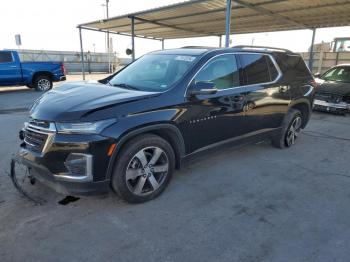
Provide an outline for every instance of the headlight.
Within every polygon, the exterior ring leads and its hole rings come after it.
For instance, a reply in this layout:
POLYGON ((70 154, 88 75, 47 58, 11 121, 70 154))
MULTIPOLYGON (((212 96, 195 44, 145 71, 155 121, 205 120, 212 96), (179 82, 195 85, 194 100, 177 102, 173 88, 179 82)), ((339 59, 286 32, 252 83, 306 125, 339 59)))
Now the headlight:
POLYGON ((106 120, 99 121, 93 122, 85 122, 65 123, 56 123, 56 126, 58 133, 76 133, 93 134, 97 134, 101 132, 102 130, 116 122, 116 119, 108 119, 106 120))

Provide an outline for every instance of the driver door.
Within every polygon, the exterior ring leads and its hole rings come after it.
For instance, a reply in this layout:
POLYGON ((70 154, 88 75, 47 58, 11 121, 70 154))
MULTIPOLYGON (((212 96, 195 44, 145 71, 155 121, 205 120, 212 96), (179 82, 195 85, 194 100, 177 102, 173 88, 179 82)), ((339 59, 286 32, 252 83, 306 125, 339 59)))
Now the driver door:
POLYGON ((242 125, 244 118, 244 114, 243 110, 245 102, 245 94, 243 89, 239 87, 241 79, 239 67, 237 63, 236 55, 232 54, 223 54, 215 57, 210 60, 198 71, 190 85, 189 92, 196 82, 210 82, 215 84, 215 88, 218 89, 217 94, 205 95, 200 95, 192 96, 189 108, 190 120, 189 127, 191 152, 195 151, 206 146, 218 143, 244 134, 244 126, 242 125))

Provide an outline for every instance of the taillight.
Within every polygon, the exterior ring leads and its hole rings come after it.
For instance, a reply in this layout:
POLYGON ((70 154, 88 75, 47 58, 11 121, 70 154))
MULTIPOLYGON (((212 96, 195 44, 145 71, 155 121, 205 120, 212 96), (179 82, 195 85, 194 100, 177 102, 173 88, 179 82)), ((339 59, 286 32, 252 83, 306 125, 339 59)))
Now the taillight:
POLYGON ((310 85, 314 87, 315 88, 317 88, 319 85, 314 79, 310 81, 310 85))
POLYGON ((63 63, 60 65, 60 69, 63 75, 64 74, 65 76, 66 73, 64 64, 63 63))

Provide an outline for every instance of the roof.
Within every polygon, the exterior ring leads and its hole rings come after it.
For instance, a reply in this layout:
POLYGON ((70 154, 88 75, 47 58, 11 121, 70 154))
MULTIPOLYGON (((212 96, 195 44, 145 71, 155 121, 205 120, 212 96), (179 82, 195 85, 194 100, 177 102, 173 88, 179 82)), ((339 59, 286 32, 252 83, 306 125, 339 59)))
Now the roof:
POLYGON ((262 53, 266 54, 277 53, 296 54, 291 51, 286 49, 270 47, 260 46, 246 46, 240 45, 242 46, 237 46, 226 48, 205 47, 199 46, 192 46, 179 48, 160 50, 155 51, 151 52, 152 54, 167 55, 175 55, 194 56, 198 56, 213 52, 216 53, 230 53, 234 52, 245 53, 243 52, 252 53, 262 53))
MULTIPOLYGON (((113 33, 130 35, 131 29, 131 17, 135 17, 135 32, 136 36, 149 38, 162 39, 171 39, 191 37, 221 35, 225 35, 225 20, 226 0, 193 0, 172 5, 114 17, 82 24, 78 26, 86 29, 102 31, 109 31, 113 33)), ((350 0, 304 0, 232 0, 231 33, 234 34, 264 32, 340 26, 346 26, 350 25, 350 0)))

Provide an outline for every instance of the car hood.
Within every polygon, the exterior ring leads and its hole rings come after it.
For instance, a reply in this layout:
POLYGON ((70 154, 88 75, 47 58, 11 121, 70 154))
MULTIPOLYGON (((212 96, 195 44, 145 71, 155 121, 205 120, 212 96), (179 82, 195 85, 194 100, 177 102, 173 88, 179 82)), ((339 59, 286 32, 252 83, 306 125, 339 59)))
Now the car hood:
POLYGON ((330 81, 320 81, 319 83, 319 87, 317 88, 316 93, 328 93, 340 95, 344 96, 345 95, 350 94, 350 83, 346 83, 330 81))
POLYGON ((78 82, 66 83, 44 94, 38 99, 34 103, 30 111, 31 117, 35 119, 50 121, 71 121, 78 120, 83 116, 88 115, 90 111, 94 111, 124 103, 147 98, 153 96, 160 94, 156 92, 146 92, 115 87, 94 82, 85 81, 83 82, 78 82))

